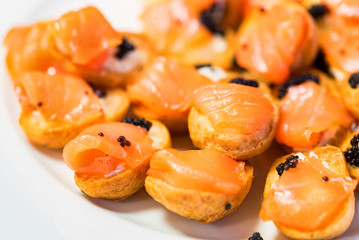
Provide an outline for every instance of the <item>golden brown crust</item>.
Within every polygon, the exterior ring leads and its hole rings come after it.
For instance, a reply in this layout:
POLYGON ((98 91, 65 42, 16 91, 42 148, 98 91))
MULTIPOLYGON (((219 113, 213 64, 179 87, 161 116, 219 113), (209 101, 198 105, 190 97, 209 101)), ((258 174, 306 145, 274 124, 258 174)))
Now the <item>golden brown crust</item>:
POLYGON ((252 183, 253 175, 253 167, 246 164, 245 169, 245 173, 241 176, 243 185, 239 192, 232 194, 224 194, 177 188, 159 179, 148 176, 145 181, 145 187, 147 192, 157 201, 164 205, 168 209, 184 217, 190 218, 202 223, 209 223, 217 220, 235 211, 242 202, 248 193, 252 183), (228 210, 225 209, 226 204, 231 204, 231 208, 228 210))
MULTIPOLYGON (((270 145, 274 137, 279 117, 279 113, 277 104, 270 96, 269 90, 264 93, 270 100, 274 107, 274 111, 271 117, 267 123, 263 124, 261 128, 249 135, 244 135, 232 133, 218 133, 213 127, 210 121, 206 115, 202 114, 193 106, 191 110, 188 119, 188 129, 193 143, 197 148, 215 150, 224 153, 233 158, 244 160, 251 158, 265 151, 270 145)), ((263 84, 259 86, 265 88, 263 84)))
POLYGON ((76 121, 69 123, 65 123, 57 124, 48 122, 44 119, 41 114, 34 114, 30 112, 23 111, 20 116, 19 122, 27 136, 30 141, 36 144, 55 149, 60 149, 64 147, 68 142, 78 135, 81 131, 87 127, 96 123, 104 122, 104 117, 102 112, 95 114, 90 118, 80 122, 76 121))
POLYGON ((100 101, 104 110, 105 116, 106 122, 121 121, 125 117, 128 111, 130 105, 130 101, 126 91, 120 88, 116 88, 114 89, 110 89, 106 91, 106 96, 100 98, 100 101))
POLYGON ((171 137, 169 132, 166 126, 162 123, 160 121, 149 119, 148 122, 149 120, 152 124, 152 125, 149 131, 149 136, 153 141, 153 145, 152 143, 153 148, 157 150, 159 149, 170 148, 171 146, 171 137))
MULTIPOLYGON (((331 239, 340 235, 345 232, 351 223, 354 215, 355 210, 355 206, 354 192, 345 201, 341 210, 329 224, 325 228, 314 231, 301 231, 291 228, 286 227, 276 223, 276 227, 284 234, 291 238, 296 239, 331 239)), ((333 146, 329 146, 315 148, 312 152, 313 152, 317 155, 319 159, 323 160, 328 164, 328 168, 335 173, 343 177, 348 177, 349 175, 343 155, 339 148, 333 146)), ((284 163, 289 155, 287 155, 282 157, 275 160, 271 167, 267 177, 264 191, 263 195, 265 200, 269 196, 272 184, 274 184, 279 178, 276 168, 280 163, 284 163)), ((309 153, 302 153, 305 155, 309 155, 309 153)))
POLYGON ((118 201, 123 200, 134 194, 136 192, 143 187, 146 176, 146 172, 149 167, 149 159, 138 166, 134 169, 127 169, 121 172, 109 177, 89 177, 75 173, 74 179, 76 184, 83 192, 89 196, 96 198, 101 198, 118 201))

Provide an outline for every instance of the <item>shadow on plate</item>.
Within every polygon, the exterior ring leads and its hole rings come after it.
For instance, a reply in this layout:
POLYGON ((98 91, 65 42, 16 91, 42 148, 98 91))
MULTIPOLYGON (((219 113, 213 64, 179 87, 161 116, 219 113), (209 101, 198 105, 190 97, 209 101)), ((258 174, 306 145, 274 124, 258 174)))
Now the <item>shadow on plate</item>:
POLYGON ((161 208, 161 206, 148 195, 144 188, 141 188, 140 190, 133 195, 126 199, 121 201, 112 201, 104 199, 91 198, 85 194, 83 194, 85 198, 93 204, 104 209, 114 212, 123 213, 131 213, 138 212, 150 209, 161 208))

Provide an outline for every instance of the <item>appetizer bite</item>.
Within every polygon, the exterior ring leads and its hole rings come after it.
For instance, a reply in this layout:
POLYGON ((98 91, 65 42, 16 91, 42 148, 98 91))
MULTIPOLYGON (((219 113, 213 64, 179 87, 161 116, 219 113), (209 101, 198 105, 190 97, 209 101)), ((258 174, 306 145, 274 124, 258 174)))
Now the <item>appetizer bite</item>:
POLYGON ((358 130, 356 131, 351 133, 347 135, 347 136, 344 140, 341 146, 347 165, 350 176, 355 179, 359 179, 359 144, 358 146, 359 140, 359 132, 358 130))
POLYGON ((157 119, 164 123, 170 130, 177 131, 184 131, 187 127, 187 119, 191 104, 191 97, 193 92, 199 87, 210 83, 210 80, 198 73, 195 68, 181 64, 163 57, 158 57, 151 62, 127 87, 128 94, 133 105, 133 110, 136 115, 140 117, 144 117, 150 119, 157 119))
POLYGON ((194 145, 199 148, 215 150, 226 154, 236 159, 247 159, 259 154, 268 148, 274 136, 278 119, 278 109, 275 103, 270 98, 268 93, 264 93, 259 87, 258 82, 253 80, 247 80, 240 78, 234 78, 231 83, 221 83, 204 86, 196 90, 193 99, 193 106, 190 112, 188 120, 188 127, 191 139, 194 145))
POLYGON ((17 27, 10 30, 4 41, 7 51, 6 61, 9 72, 14 79, 24 72, 31 71, 40 71, 52 74, 67 72, 78 74, 97 85, 114 87, 113 86, 125 85, 128 79, 139 72, 143 66, 151 58, 151 51, 146 39, 144 37, 130 33, 119 33, 115 31, 105 18, 100 11, 93 7, 87 7, 76 11, 66 13, 57 20, 40 23, 25 27, 17 27))
POLYGON ((210 150, 200 150, 180 151, 173 149, 164 149, 156 152, 151 159, 150 164, 150 168, 147 173, 148 175, 145 181, 145 187, 147 191, 154 199, 162 204, 168 209, 182 216, 193 219, 202 223, 209 223, 217 220, 235 211, 239 206, 247 194, 251 186, 253 175, 253 168, 249 165, 243 162, 238 162, 229 157, 224 154, 210 150))
POLYGON ((355 201, 353 192, 356 187, 358 181, 350 178, 348 172, 343 154, 339 148, 331 146, 319 147, 310 152, 293 154, 282 157, 276 160, 273 164, 268 174, 264 192, 264 198, 261 211, 259 216, 265 221, 273 221, 277 228, 288 237, 296 239, 331 239, 340 235, 346 231, 350 224, 353 218, 355 201))
POLYGON ((276 140, 286 146, 291 150, 308 150, 318 146, 323 146, 327 144, 339 145, 348 130, 354 121, 354 119, 346 108, 343 102, 330 91, 326 87, 330 88, 332 85, 323 78, 319 79, 318 75, 312 74, 303 74, 290 79, 279 89, 278 96, 281 100, 280 105, 280 114, 278 128, 276 134, 276 140))
POLYGON ((222 1, 216 0, 197 1, 185 0, 161 0, 146 6, 144 11, 141 16, 144 27, 144 32, 154 45, 157 50, 163 54, 178 61, 188 64, 204 64, 211 63, 226 68, 230 68, 233 54, 234 31, 241 21, 241 8, 244 0, 226 0, 222 1))
POLYGON ((236 60, 239 65, 264 78, 269 82, 279 84, 284 82, 291 74, 299 72, 309 66, 313 61, 316 55, 318 47, 317 40, 317 32, 314 20, 309 14, 305 8, 299 4, 289 1, 282 1, 267 8, 262 7, 254 8, 245 19, 240 28, 237 37, 236 60))
POLYGON ((61 148, 69 141, 82 131, 86 127, 98 122, 104 121, 105 117, 102 105, 99 98, 95 95, 90 86, 81 78, 71 75, 62 74, 50 75, 39 72, 30 72, 22 75, 15 80, 15 90, 22 108, 19 122, 31 142, 51 148, 61 148))
POLYGON ((65 162, 71 169, 75 171, 75 181, 77 185, 83 192, 92 197, 114 200, 122 200, 132 195, 143 186, 149 164, 150 158, 155 150, 152 146, 153 142, 145 128, 126 123, 115 122, 111 123, 97 124, 87 128, 65 146, 63 153, 63 158, 65 162))

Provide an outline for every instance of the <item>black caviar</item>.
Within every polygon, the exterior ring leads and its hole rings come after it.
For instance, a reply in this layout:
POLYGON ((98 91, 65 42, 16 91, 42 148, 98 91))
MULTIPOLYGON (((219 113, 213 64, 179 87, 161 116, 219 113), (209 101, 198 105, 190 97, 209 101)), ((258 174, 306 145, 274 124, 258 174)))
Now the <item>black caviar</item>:
POLYGON ((359 83, 359 72, 357 73, 355 73, 351 74, 351 75, 348 81, 349 81, 350 87, 354 89, 355 88, 356 88, 359 83))
POLYGON ((235 78, 231 80, 230 79, 230 83, 234 83, 244 85, 253 87, 258 88, 259 86, 258 82, 255 80, 248 80, 241 78, 235 78))
POLYGON ((210 6, 208 9, 203 10, 200 14, 200 20, 203 25, 210 31, 215 34, 220 34, 218 35, 224 36, 225 35, 224 31, 220 25, 225 13, 225 9, 226 7, 224 2, 216 2, 210 6))
POLYGON ((349 165, 355 165, 353 166, 359 167, 359 149, 358 145, 359 141, 359 134, 357 134, 351 139, 350 143, 352 147, 351 148, 347 148, 347 151, 343 152, 345 158, 347 163, 351 164, 349 165))
POLYGON ((298 158, 300 158, 296 155, 291 155, 286 159, 285 163, 280 163, 276 168, 277 171, 279 176, 281 176, 283 174, 284 170, 288 171, 290 168, 294 168, 296 167, 298 163, 298 158))
POLYGON ((106 97, 107 94, 106 91, 101 90, 97 88, 92 84, 91 83, 89 84, 93 91, 95 95, 96 95, 100 98, 102 98, 106 97))
POLYGON ((135 50, 135 46, 129 42, 126 38, 123 38, 121 44, 117 46, 117 51, 115 55, 115 57, 119 59, 123 59, 126 55, 129 52, 135 50))
POLYGON ((313 4, 308 10, 309 14, 315 19, 318 19, 322 17, 327 13, 330 11, 328 7, 324 4, 313 4))
POLYGON ((323 176, 322 179, 325 183, 326 182, 330 180, 329 179, 327 176, 323 176))
POLYGON ((129 142, 126 138, 127 137, 121 136, 116 140, 121 144, 122 147, 129 146, 131 146, 130 140, 129 142))
POLYGON ((198 64, 194 66, 197 70, 198 69, 205 67, 212 67, 212 65, 210 64, 198 64))
POLYGON ((42 102, 38 102, 37 105, 39 107, 40 107, 44 104, 42 102))
POLYGON ((278 96, 279 99, 283 98, 286 94, 289 88, 293 86, 299 85, 305 82, 310 81, 314 82, 318 84, 319 84, 319 77, 316 75, 304 73, 304 74, 296 76, 292 78, 287 80, 279 89, 278 96))
POLYGON ((98 136, 104 137, 104 135, 101 131, 100 133, 99 131, 98 136))
POLYGON ((323 49, 320 48, 315 59, 313 63, 313 67, 314 67, 320 70, 328 75, 328 76, 333 77, 334 77, 330 70, 330 67, 326 59, 325 53, 324 53, 323 49))
POLYGON ((144 118, 139 118, 139 119, 128 117, 127 118, 122 121, 122 122, 127 123, 134 124, 132 125, 138 126, 144 128, 148 131, 149 131, 149 130, 152 126, 152 122, 148 121, 144 118))
POLYGON ((230 210, 231 208, 231 204, 229 203, 228 202, 225 206, 225 210, 230 210))
POLYGON ((263 240, 263 239, 260 234, 259 232, 254 232, 252 236, 247 239, 250 240, 263 240))

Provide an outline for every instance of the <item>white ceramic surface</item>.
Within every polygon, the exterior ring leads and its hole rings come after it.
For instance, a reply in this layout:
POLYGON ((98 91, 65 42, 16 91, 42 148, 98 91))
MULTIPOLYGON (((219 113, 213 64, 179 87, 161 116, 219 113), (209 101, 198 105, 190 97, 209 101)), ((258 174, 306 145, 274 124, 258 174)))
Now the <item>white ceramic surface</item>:
MULTIPOLYGON (((247 239, 254 231, 259 231, 265 240, 272 239, 280 240, 286 238, 278 232, 272 223, 264 223, 258 218, 266 173, 273 159, 281 154, 278 146, 274 146, 264 154, 251 161, 255 168, 255 178, 249 194, 238 210, 233 214, 212 224, 204 225, 191 220, 185 219, 169 211, 149 197, 143 189, 130 198, 121 202, 114 202, 88 198, 75 186, 72 173, 61 160, 61 152, 40 148, 29 143, 18 124, 19 107, 12 89, 12 83, 6 71, 3 61, 5 55, 4 48, 0 47, 0 54, 0 172, 0 239, 89 239, 190 239, 194 238, 213 239, 247 239)), ((0 2, 0 36, 2 40, 8 28, 16 24, 24 24, 55 17, 69 10, 92 4, 99 7, 116 29, 139 31, 140 23, 136 19, 141 7, 141 2, 133 0, 102 1, 58 0, 47 1, 43 0, 13 0, 0 2)), ((350 229, 339 239, 359 239, 359 217, 357 213, 350 229)), ((174 144, 178 146, 189 140, 184 136, 175 136, 174 144)))

